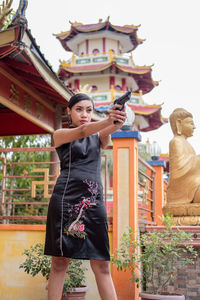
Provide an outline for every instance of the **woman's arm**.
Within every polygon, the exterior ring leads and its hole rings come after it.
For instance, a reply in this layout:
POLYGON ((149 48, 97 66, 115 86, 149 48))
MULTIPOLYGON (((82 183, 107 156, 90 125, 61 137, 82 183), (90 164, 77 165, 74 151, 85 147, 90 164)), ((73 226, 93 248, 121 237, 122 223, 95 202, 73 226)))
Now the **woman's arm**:
MULTIPOLYGON (((114 110, 109 114, 108 118, 101 121, 87 123, 75 128, 67 129, 59 129, 54 132, 53 136, 55 147, 59 147, 63 144, 68 143, 81 138, 87 137, 93 134, 102 130, 103 129, 108 127, 112 125, 114 121, 118 121, 121 122, 121 112, 115 110, 118 107, 120 107, 120 105, 115 105, 112 110, 114 110)), ((117 126, 119 125, 114 125, 117 126)))
MULTIPOLYGON (((111 137, 110 139, 110 134, 120 129, 125 121, 126 119, 126 117, 125 108, 121 111, 117 111, 118 117, 118 124, 114 124, 114 122, 109 126, 103 129, 99 132, 99 136, 101 143, 101 147, 102 149, 107 148, 105 147, 109 144, 111 137)), ((109 113, 112 114, 116 114, 116 108, 115 110, 114 107, 110 109, 109 113)))

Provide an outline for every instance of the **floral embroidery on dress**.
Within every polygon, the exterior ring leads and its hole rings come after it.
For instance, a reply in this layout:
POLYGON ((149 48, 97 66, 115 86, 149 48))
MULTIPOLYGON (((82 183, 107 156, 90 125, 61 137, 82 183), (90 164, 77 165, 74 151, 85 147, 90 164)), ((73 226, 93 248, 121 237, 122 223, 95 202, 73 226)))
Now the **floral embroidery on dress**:
POLYGON ((98 184, 95 182, 84 180, 83 182, 87 184, 88 186, 88 190, 91 194, 91 197, 88 198, 82 197, 82 200, 77 204, 73 204, 67 203, 67 211, 69 214, 69 222, 67 226, 65 226, 64 231, 65 234, 75 236, 73 237, 84 238, 85 240, 86 235, 87 235, 85 231, 85 224, 83 223, 84 219, 84 214, 85 212, 89 207, 96 206, 96 200, 98 193, 98 184))
POLYGON ((82 238, 86 239, 85 238, 86 234, 85 229, 85 225, 81 222, 83 221, 78 221, 72 226, 71 230, 70 228, 66 228, 65 226, 64 231, 64 233, 68 234, 66 235, 71 235, 75 237, 82 238))

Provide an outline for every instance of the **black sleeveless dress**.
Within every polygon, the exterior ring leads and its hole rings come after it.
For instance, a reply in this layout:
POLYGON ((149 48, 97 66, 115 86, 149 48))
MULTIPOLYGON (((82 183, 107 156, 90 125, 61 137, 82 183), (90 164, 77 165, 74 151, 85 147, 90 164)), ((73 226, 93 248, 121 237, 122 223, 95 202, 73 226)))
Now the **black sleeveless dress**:
POLYGON ((97 133, 86 138, 79 139, 56 148, 60 161, 61 171, 56 183, 54 190, 49 203, 47 220, 45 248, 44 254, 49 255, 80 259, 110 260, 108 232, 107 218, 105 206, 103 198, 103 190, 101 180, 101 158, 100 141, 97 133))

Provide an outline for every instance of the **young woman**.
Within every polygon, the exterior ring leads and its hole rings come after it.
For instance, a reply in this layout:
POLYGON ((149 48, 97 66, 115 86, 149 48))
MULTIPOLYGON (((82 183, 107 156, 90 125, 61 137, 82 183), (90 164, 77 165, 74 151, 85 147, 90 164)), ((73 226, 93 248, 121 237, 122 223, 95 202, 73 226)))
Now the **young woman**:
POLYGON ((117 298, 110 273, 109 266, 110 255, 109 250, 108 229, 106 211, 103 198, 103 192, 101 180, 101 148, 105 148, 110 140, 110 134, 119 129, 125 121, 126 117, 125 111, 115 110, 120 105, 114 105, 110 110, 108 118, 97 122, 91 122, 92 115, 94 106, 91 98, 84 94, 77 94, 71 97, 68 107, 68 113, 71 118, 71 125, 69 129, 60 129, 55 132, 53 137, 56 149, 60 160, 61 168, 60 176, 58 177, 49 205, 47 223, 45 250, 45 255, 52 255, 52 263, 50 277, 48 287, 48 300, 60 300, 62 292, 66 271, 71 258, 90 260, 90 264, 95 276, 99 292, 102 300, 116 300, 117 298), (119 121, 115 125, 114 121, 119 121))

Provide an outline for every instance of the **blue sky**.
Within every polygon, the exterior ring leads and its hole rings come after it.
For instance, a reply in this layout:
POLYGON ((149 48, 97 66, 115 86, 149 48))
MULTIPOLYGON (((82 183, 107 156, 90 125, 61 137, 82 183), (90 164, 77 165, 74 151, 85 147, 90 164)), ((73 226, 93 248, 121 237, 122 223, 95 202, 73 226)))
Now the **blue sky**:
MULTIPOLYGON (((198 154, 200 143, 200 97, 199 92, 200 80, 199 76, 200 64, 200 35, 199 0, 125 0, 120 2, 112 0, 90 1, 92 0, 76 1, 59 0, 55 1, 49 0, 29 0, 26 16, 28 20, 28 26, 40 47, 42 52, 49 61, 53 67, 54 71, 58 71, 59 59, 64 60, 68 59, 72 55, 64 50, 59 42, 52 34, 69 30, 70 26, 69 21, 78 21, 84 23, 96 23, 101 17, 104 21, 109 15, 111 23, 118 25, 127 25, 125 24, 141 25, 138 31, 138 37, 146 39, 133 53, 134 62, 138 65, 150 65, 154 64, 153 68, 152 76, 154 80, 160 80, 160 85, 147 95, 144 96, 144 100, 149 104, 159 104, 163 103, 162 110, 162 115, 168 117, 173 110, 178 107, 182 107, 190 111, 193 115, 196 127, 193 138, 188 139, 198 154)), ((142 141, 145 142, 148 137, 152 143, 155 139, 160 145, 163 153, 167 153, 169 141, 173 136, 169 125, 163 125, 161 128, 153 132, 142 134, 142 141)), ((19 0, 13 0, 13 9, 17 8, 19 0)))

